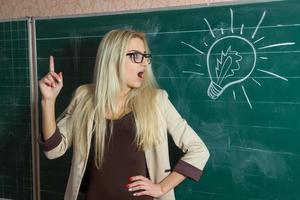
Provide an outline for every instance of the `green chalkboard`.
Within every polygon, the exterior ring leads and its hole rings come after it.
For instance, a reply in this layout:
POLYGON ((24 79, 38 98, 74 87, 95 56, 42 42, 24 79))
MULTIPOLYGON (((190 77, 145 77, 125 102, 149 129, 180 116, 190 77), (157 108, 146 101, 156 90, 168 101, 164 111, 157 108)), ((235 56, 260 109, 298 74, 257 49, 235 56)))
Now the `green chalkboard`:
MULTIPOLYGON (((177 200, 194 200, 203 199, 218 200, 291 199, 295 200, 299 198, 300 172, 300 93, 298 88, 300 83, 300 5, 297 1, 276 1, 272 2, 232 5, 226 5, 192 8, 106 15, 99 16, 47 19, 36 19, 36 26, 39 79, 48 71, 48 58, 50 54, 55 56, 58 70, 64 72, 65 84, 57 103, 57 114, 63 110, 70 100, 70 96, 77 86, 91 81, 97 46, 106 32, 116 28, 133 28, 146 32, 153 55, 153 69, 161 87, 168 91, 171 100, 177 109, 202 138, 210 150, 211 156, 199 184, 188 179, 176 189, 177 200)), ((55 161, 48 161, 42 155, 41 168, 42 199, 62 198, 67 178, 70 153, 68 156, 55 161), (57 181, 56 177, 63 177, 61 181, 57 181)), ((173 165, 178 157, 178 150, 171 145, 171 155, 173 165)))
POLYGON ((28 43, 27 20, 15 20, 13 21, 0 22, 0 106, 1 110, 0 115, 0 199, 32 199, 32 170, 31 141, 30 98, 30 84, 29 73, 28 50, 28 43))

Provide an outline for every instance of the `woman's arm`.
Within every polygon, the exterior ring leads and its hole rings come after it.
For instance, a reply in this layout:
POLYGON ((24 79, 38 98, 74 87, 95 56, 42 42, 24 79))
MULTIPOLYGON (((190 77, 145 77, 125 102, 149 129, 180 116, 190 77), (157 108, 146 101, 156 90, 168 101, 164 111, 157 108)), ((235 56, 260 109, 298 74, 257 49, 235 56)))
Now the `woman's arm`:
POLYGON ((41 101, 42 113, 42 126, 43 140, 45 141, 49 139, 55 132, 56 128, 55 115, 55 101, 49 100, 43 100, 41 101))
POLYGON ((172 171, 166 178, 162 180, 159 184, 162 190, 162 193, 165 194, 178 185, 183 181, 184 181, 186 177, 179 173, 175 171, 172 171))
POLYGON ((198 181, 208 160, 209 156, 209 152, 205 144, 200 137, 189 125, 181 116, 171 102, 168 97, 167 92, 163 91, 162 94, 162 99, 166 122, 167 124, 167 129, 177 147, 178 147, 182 150, 184 154, 176 165, 173 170, 193 180, 198 181))
MULTIPOLYGON (((42 120, 42 133, 39 138, 38 141, 41 145, 44 151, 47 152, 51 150, 60 144, 62 138, 60 134, 58 129, 56 128, 57 126, 55 119, 55 105, 56 99, 59 93, 63 86, 63 77, 61 71, 59 74, 55 73, 54 68, 54 60, 52 56, 50 56, 49 63, 49 73, 42 78, 39 82, 39 86, 41 94, 41 98, 42 120)), ((49 156, 45 155, 49 158, 54 158, 54 156, 49 156)))
POLYGON ((63 86, 62 78, 63 79, 62 73, 57 74, 54 70, 54 59, 51 55, 50 57, 49 62, 49 73, 42 78, 39 82, 39 87, 41 92, 41 96, 42 118, 42 125, 43 139, 46 140, 50 138, 54 133, 56 128, 55 115, 55 102, 58 95, 63 86))
POLYGON ((174 168, 172 172, 159 183, 154 183, 146 177, 142 176, 134 176, 130 178, 131 183, 127 185, 128 190, 133 192, 134 196, 148 195, 154 197, 160 197, 162 196, 182 182, 185 178, 189 178, 196 181, 200 178, 203 169, 209 157, 209 153, 204 143, 199 136, 195 132, 180 115, 170 101, 169 101, 167 93, 163 91, 159 100, 159 102, 163 102, 162 104, 162 108, 164 111, 168 131, 172 137, 175 143, 184 153, 183 157, 182 157, 174 168))

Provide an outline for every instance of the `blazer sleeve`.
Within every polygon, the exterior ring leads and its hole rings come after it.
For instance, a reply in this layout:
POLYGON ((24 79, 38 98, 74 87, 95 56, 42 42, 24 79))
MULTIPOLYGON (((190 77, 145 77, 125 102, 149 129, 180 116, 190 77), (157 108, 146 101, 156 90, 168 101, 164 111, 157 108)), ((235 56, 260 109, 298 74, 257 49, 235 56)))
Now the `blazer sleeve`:
POLYGON ((43 138, 41 133, 38 139, 38 142, 41 146, 45 154, 48 159, 54 159, 59 157, 63 155, 71 145, 73 139, 73 135, 71 131, 67 130, 68 123, 70 123, 72 116, 78 100, 78 92, 80 87, 78 88, 77 88, 74 94, 70 103, 66 109, 61 115, 58 120, 56 129, 54 133, 49 139, 45 140, 43 138))
POLYGON ((167 130, 173 139, 175 144, 184 152, 184 154, 173 170, 178 172, 193 180, 198 181, 207 162, 209 157, 209 152, 206 146, 202 140, 194 130, 187 124, 186 120, 181 117, 181 116, 170 101, 167 92, 163 90, 162 94, 163 104, 165 112, 165 116, 167 125, 167 130))

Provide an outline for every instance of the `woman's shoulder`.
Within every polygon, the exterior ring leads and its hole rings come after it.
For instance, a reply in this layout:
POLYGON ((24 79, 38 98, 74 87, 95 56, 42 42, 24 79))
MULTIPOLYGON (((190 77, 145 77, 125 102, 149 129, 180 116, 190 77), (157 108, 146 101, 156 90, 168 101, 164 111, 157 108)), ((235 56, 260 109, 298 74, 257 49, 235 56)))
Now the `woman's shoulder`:
POLYGON ((167 105, 168 99, 168 94, 166 90, 162 89, 158 89, 157 91, 156 98, 157 104, 160 106, 165 107, 166 103, 167 105))
POLYGON ((85 96, 92 94, 93 94, 94 88, 94 84, 84 84, 79 86, 78 86, 75 91, 74 94, 74 98, 78 97, 85 96))
POLYGON ((85 84, 77 87, 73 93, 71 100, 70 106, 71 105, 77 105, 86 103, 88 100, 92 99, 93 95, 94 88, 93 84, 85 84))
POLYGON ((157 98, 160 99, 168 98, 168 94, 166 90, 162 89, 158 89, 157 92, 157 98))

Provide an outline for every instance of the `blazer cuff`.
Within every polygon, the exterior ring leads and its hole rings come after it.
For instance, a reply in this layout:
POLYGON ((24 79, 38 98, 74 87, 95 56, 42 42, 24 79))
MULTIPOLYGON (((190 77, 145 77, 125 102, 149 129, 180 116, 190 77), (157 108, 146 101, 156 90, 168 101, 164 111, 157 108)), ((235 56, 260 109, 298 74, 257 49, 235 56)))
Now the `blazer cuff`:
POLYGON ((56 129, 54 133, 51 137, 46 140, 45 141, 42 134, 39 135, 38 142, 44 151, 49 151, 53 149, 59 145, 62 140, 62 137, 60 132, 58 128, 57 126, 56 129))
POLYGON ((195 181, 199 181, 200 178, 203 172, 203 171, 182 160, 180 160, 174 168, 173 170, 191 179, 195 181))

